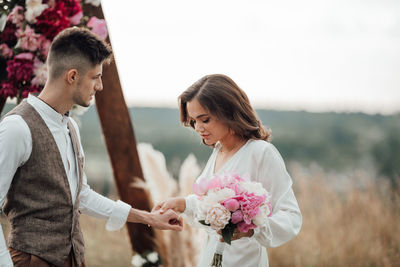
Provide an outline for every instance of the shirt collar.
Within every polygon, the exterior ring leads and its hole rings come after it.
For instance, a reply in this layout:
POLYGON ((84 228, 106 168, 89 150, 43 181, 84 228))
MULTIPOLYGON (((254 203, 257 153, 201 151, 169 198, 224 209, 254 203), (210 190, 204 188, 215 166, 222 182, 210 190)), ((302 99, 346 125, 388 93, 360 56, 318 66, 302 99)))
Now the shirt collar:
POLYGON ((29 93, 28 98, 28 103, 35 107, 38 111, 40 113, 44 115, 48 119, 49 119, 59 125, 65 125, 68 123, 69 117, 69 112, 67 112, 64 116, 59 113, 46 103, 37 97, 29 93))

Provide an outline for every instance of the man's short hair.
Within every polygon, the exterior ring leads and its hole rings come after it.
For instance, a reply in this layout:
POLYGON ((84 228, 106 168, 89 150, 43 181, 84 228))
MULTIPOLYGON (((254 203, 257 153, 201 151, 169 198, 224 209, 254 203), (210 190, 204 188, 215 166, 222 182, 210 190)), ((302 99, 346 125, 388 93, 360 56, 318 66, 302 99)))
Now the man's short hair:
POLYGON ((49 71, 49 78, 55 79, 59 77, 63 72, 73 68, 77 69, 79 72, 86 73, 87 70, 105 62, 110 63, 112 52, 110 45, 88 30, 88 29, 76 27, 71 28, 68 28, 60 32, 54 39, 51 45, 47 61, 48 61, 49 71))

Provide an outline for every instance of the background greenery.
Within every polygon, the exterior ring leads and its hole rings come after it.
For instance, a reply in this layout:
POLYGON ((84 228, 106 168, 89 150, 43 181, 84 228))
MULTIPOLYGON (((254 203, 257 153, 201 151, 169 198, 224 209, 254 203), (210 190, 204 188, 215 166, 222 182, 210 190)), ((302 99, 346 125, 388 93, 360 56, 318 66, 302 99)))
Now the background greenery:
MULTIPOLYGON (((400 169, 400 114, 383 116, 384 115, 369 115, 361 113, 313 113, 301 111, 288 111, 256 110, 263 124, 272 130, 272 142, 278 149, 286 162, 296 161, 306 166, 312 163, 316 163, 328 171, 344 173, 357 169, 370 169, 394 182, 399 179, 400 169)), ((197 135, 192 129, 181 126, 179 122, 179 114, 177 109, 165 108, 150 108, 134 107, 129 109, 137 141, 151 143, 155 149, 160 151, 165 155, 168 168, 175 178, 178 174, 181 162, 192 152, 199 161, 200 165, 204 165, 212 150, 203 145, 197 135)), ((87 176, 94 179, 104 176, 103 180, 110 180, 111 174, 110 166, 96 108, 92 106, 82 115, 77 117, 80 125, 82 142, 86 155, 88 165, 87 171, 95 177, 87 176)), ((11 109, 13 105, 7 104, 2 114, 11 109)))

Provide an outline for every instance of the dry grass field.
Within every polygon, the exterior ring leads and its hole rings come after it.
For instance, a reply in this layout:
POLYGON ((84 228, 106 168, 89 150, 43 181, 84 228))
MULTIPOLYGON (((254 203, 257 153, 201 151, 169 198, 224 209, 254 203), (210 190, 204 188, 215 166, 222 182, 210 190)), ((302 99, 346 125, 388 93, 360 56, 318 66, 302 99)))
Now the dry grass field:
MULTIPOLYGON (((369 177, 369 172, 357 172, 345 177, 323 172, 319 168, 303 169, 296 166, 290 170, 294 181, 294 188, 303 216, 303 226, 299 235, 292 241, 280 247, 268 249, 270 261, 270 266, 295 266, 299 267, 318 266, 400 266, 400 199, 399 192, 393 192, 386 182, 369 177)), ((105 231, 105 222, 82 215, 81 221, 86 243, 86 259, 88 267, 107 266, 119 267, 130 266, 132 253, 125 227, 121 231, 109 232, 105 231)), ((3 217, 2 222, 5 232, 9 231, 9 226, 3 217)), ((173 241, 169 246, 174 246, 173 241)), ((181 252, 175 249, 176 253, 181 252)))

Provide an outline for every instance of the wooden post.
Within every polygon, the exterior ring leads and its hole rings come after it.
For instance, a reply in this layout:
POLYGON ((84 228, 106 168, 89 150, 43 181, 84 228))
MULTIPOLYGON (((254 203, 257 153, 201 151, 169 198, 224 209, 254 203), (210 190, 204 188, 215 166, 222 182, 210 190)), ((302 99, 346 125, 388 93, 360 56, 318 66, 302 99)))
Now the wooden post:
MULTIPOLYGON (((124 99, 115 60, 109 66, 105 66, 103 72, 103 91, 96 93, 96 104, 107 148, 111 161, 115 181, 122 201, 129 203, 133 207, 138 209, 150 211, 150 201, 145 191, 141 189, 132 187, 131 184, 135 179, 140 179, 144 180, 143 174, 139 159, 135 137, 127 106, 124 99)), ((142 253, 148 250, 155 250, 155 245, 153 240, 154 232, 147 225, 128 223, 128 229, 132 247, 137 253, 142 253)), ((93 15, 103 20, 104 16, 101 6, 97 7, 85 4, 83 8, 85 15, 89 16, 93 15)), ((107 38, 108 43, 110 38, 107 38)))

